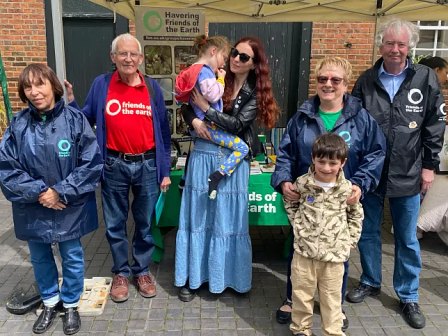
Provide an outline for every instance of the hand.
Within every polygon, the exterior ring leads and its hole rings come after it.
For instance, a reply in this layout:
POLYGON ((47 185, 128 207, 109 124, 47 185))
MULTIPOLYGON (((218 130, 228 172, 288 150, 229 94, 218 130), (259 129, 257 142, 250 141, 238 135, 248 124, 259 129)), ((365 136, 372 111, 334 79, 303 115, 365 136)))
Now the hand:
POLYGON ((64 80, 64 85, 66 90, 67 102, 68 103, 70 103, 75 100, 73 88, 72 84, 66 80, 64 80))
POLYGON ((171 183, 170 177, 164 177, 160 185, 160 188, 162 192, 167 192, 171 183))
POLYGON ((210 106, 208 102, 196 88, 194 88, 191 95, 191 101, 205 113, 206 113, 210 106))
POLYGON ((226 70, 222 68, 218 68, 217 72, 216 72, 218 77, 220 77, 224 78, 226 74, 226 70))
POLYGON ((300 197, 300 195, 297 191, 293 183, 289 182, 282 182, 281 185, 282 193, 285 199, 286 200, 290 202, 298 202, 300 197))
POLYGON ((38 199, 39 203, 45 207, 57 210, 61 210, 67 207, 66 206, 66 205, 60 201, 59 195, 54 189, 50 188, 40 194, 38 199))
POLYGON ((211 140, 211 137, 207 126, 205 122, 197 118, 195 118, 194 120, 193 118, 192 125, 193 127, 198 136, 202 138, 207 140, 211 140))
POLYGON ((421 172, 421 193, 425 195, 432 185, 432 183, 434 180, 434 171, 432 170, 423 168, 421 172))
POLYGON ((361 197, 361 189, 356 185, 352 185, 352 191, 351 195, 347 198, 347 201, 346 201, 348 205, 354 205, 358 203, 361 197))

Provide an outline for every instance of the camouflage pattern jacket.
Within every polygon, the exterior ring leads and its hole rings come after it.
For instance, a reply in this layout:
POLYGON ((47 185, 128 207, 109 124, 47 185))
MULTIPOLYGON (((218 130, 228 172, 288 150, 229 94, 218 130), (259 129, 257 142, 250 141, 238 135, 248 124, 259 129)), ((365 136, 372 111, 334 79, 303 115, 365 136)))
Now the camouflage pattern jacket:
POLYGON ((294 250, 304 257, 326 262, 343 262, 348 260, 350 253, 350 249, 355 247, 360 237, 363 217, 363 211, 360 202, 352 206, 346 204, 347 197, 351 194, 352 186, 351 182, 346 180, 342 170, 339 175, 336 184, 326 192, 315 183, 313 168, 311 167, 308 173, 301 176, 295 181, 295 185, 300 195, 300 201, 292 203, 284 200, 285 208, 294 232, 294 250))

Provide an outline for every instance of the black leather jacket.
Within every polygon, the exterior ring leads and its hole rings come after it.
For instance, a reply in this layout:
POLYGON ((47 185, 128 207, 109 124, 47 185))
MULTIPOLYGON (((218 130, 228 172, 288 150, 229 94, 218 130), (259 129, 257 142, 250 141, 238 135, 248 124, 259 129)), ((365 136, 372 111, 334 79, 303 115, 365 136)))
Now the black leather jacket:
MULTIPOLYGON (((240 90, 238 95, 234 102, 233 109, 222 112, 210 107, 206 113, 206 121, 212 122, 224 130, 232 134, 237 135, 246 142, 250 149, 250 154, 247 158, 254 156, 260 151, 260 144, 256 135, 255 127, 254 123, 258 112, 256 100, 255 79, 255 75, 251 72, 240 90)), ((192 108, 183 108, 182 111, 183 117, 186 123, 192 128, 192 122, 196 117, 192 108)))

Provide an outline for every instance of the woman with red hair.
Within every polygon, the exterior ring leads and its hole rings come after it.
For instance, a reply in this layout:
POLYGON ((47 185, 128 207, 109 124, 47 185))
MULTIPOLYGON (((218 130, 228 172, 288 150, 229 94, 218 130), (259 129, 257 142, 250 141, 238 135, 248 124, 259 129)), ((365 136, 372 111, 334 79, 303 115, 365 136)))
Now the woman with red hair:
POLYGON ((210 293, 221 293, 227 288, 231 288, 240 293, 248 292, 251 288, 252 272, 252 251, 248 225, 248 189, 250 158, 258 152, 254 123, 256 119, 267 128, 272 128, 277 121, 280 111, 273 95, 268 63, 264 48, 259 39, 252 37, 243 37, 231 49, 225 80, 225 88, 223 96, 224 111, 217 111, 197 92, 193 92, 193 101, 205 114, 205 121, 199 120, 191 109, 183 109, 186 122, 196 131, 197 136, 189 161, 181 205, 179 227, 176 240, 175 286, 180 287, 179 296, 180 300, 187 302, 194 298, 196 289, 207 281, 210 293), (216 201, 211 202, 208 198, 208 190, 207 177, 216 170, 222 157, 229 155, 229 149, 221 147, 209 141, 210 137, 206 126, 206 122, 215 124, 229 133, 237 135, 247 143, 250 149, 249 154, 235 170, 231 176, 219 185, 216 201))

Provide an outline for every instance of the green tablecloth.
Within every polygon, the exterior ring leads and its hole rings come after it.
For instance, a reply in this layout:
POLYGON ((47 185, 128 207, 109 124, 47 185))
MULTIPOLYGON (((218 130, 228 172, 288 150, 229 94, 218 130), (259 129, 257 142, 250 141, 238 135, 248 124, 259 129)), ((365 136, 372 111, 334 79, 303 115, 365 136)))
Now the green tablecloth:
MULTIPOLYGON (((250 175, 249 184, 249 225, 268 226, 280 226, 289 225, 281 196, 278 192, 274 191, 270 184, 271 173, 264 173, 256 175, 250 175)), ((171 171, 171 186, 166 195, 165 205, 159 222, 153 226, 152 232, 156 247, 153 257, 154 261, 159 262, 163 254, 163 237, 162 232, 163 228, 178 226, 181 200, 181 196, 178 187, 183 171, 171 171)))

